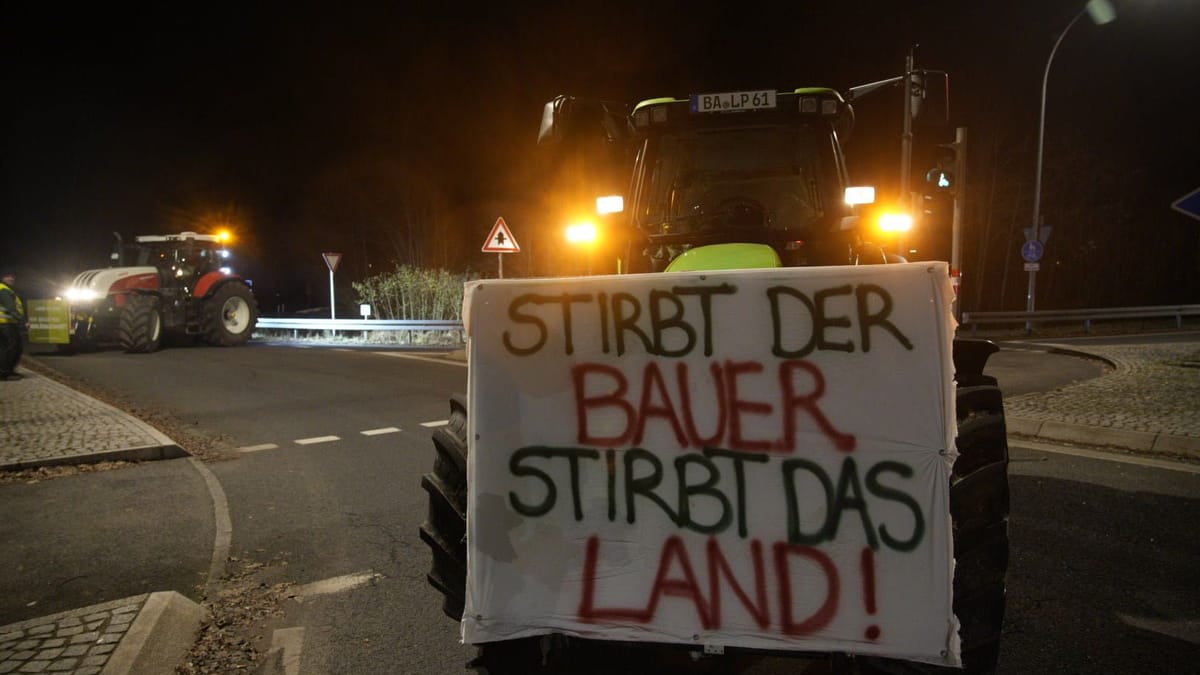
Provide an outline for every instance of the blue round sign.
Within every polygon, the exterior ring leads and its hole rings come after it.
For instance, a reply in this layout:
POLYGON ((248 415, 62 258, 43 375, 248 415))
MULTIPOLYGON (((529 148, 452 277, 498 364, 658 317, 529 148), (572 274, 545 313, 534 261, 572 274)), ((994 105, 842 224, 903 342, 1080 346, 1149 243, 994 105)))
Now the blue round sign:
POLYGON ((1038 262, 1042 257, 1044 253, 1044 247, 1041 242, 1034 240, 1029 240, 1024 243, 1021 250, 1023 259, 1027 262, 1038 262))

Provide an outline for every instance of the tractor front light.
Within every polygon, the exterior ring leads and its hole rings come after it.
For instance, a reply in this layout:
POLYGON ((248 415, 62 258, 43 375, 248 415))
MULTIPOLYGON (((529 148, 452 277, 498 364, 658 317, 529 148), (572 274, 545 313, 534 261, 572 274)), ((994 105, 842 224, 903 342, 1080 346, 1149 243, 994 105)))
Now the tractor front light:
POLYGON ((69 301, 76 302, 84 302, 94 300, 99 297, 97 292, 93 290, 84 288, 69 288, 64 294, 69 301))
POLYGON ((594 244, 598 237, 598 231, 595 223, 588 221, 569 224, 566 229, 566 237, 567 241, 573 244, 585 245, 594 244))
POLYGON ((895 213, 885 212, 879 216, 879 228, 882 232, 889 233, 909 232, 913 226, 913 220, 911 216, 905 213, 895 213))

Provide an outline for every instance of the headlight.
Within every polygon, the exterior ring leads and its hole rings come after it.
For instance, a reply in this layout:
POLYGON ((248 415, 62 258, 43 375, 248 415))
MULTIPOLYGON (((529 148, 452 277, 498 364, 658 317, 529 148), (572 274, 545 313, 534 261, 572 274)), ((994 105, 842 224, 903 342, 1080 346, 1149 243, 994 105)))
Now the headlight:
POLYGON ((906 232, 911 230, 913 226, 913 221, 911 215, 900 213, 882 213, 879 219, 879 229, 885 232, 906 232))
POLYGON ((597 227, 594 223, 585 221, 571 224, 566 227, 566 237, 569 242, 574 244, 587 245, 595 243, 598 237, 597 227))
POLYGON ((65 293, 65 297, 70 301, 76 301, 74 302, 95 300, 99 296, 97 292, 91 289, 79 288, 70 288, 65 293))

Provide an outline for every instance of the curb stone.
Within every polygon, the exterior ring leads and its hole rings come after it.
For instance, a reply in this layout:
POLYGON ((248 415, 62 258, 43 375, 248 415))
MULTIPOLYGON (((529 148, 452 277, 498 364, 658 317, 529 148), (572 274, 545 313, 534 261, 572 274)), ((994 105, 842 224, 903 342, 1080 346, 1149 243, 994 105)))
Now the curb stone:
POLYGON ((4 383, 3 404, 0 410, 0 470, 18 470, 48 466, 124 460, 131 461, 171 459, 190 456, 177 443, 152 426, 121 410, 75 390, 29 368, 23 368, 24 379, 4 383))
POLYGON ((1137 346, 1107 346, 1090 349, 1048 342, 1006 343, 1010 349, 1032 349, 1096 360, 1110 365, 1114 372, 1048 392, 1021 395, 1005 400, 1009 435, 1046 441, 1112 448, 1145 454, 1181 457, 1190 460, 1200 460, 1200 424, 1186 412, 1188 399, 1200 393, 1200 377, 1193 378, 1172 368, 1180 355, 1198 351, 1195 343, 1166 343, 1137 346))
POLYGON ((54 672, 81 675, 115 675, 170 674, 186 656, 205 617, 205 611, 196 603, 175 592, 157 592, 117 600, 31 619, 0 627, 0 673, 54 672))

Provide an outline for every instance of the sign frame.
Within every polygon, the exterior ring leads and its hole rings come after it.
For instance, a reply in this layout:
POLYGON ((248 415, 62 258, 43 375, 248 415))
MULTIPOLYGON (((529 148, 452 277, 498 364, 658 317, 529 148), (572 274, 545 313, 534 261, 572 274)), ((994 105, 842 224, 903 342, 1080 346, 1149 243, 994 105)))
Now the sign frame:
POLYGON ((1171 208, 1176 211, 1197 220, 1200 220, 1200 187, 1199 187, 1171 203, 1171 208))
POLYGON ((602 639, 807 651, 850 651, 949 665, 960 664, 957 620, 951 611, 953 538, 948 505, 949 472, 955 457, 951 293, 947 263, 871 267, 723 271, 564 280, 482 280, 468 284, 463 311, 469 334, 468 571, 462 639, 471 644, 558 632, 602 639), (726 589, 724 615, 706 600, 711 580, 722 574, 748 589, 744 597, 726 589), (832 329, 813 313, 860 317, 876 328, 869 346, 858 329, 832 329), (891 543, 871 544, 867 520, 888 530, 891 543), (824 409, 796 414, 794 393, 824 409), (627 339, 619 346, 612 321, 617 316, 627 339), (835 516, 825 498, 843 490, 835 516), (741 490, 741 468, 759 489, 741 490), (860 381, 878 384, 864 403, 860 381), (878 380, 882 361, 891 365, 887 381, 878 380), (630 305, 639 303, 642 324, 634 321, 630 305), (756 424, 741 432, 740 417, 756 424), (848 514, 844 528, 829 526, 848 514))
POLYGON ((498 217, 481 249, 482 252, 493 253, 516 253, 520 252, 520 247, 503 217, 498 217))

